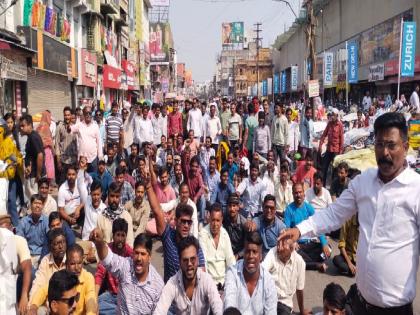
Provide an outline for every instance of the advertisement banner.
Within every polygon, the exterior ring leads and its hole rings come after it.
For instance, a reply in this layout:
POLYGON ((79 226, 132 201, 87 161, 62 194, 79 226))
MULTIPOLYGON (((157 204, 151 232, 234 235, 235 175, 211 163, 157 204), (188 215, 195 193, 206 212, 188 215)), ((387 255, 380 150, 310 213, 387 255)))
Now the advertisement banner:
POLYGON ((92 87, 94 88, 96 86, 97 78, 97 61, 96 54, 90 52, 85 49, 81 49, 81 77, 82 85, 92 87))
POLYGON ((410 120, 409 123, 408 132, 409 140, 409 144, 411 148, 416 149, 420 148, 420 120, 410 120))
POLYGON ((232 22, 230 23, 222 23, 222 45, 224 45, 239 44, 244 42, 244 22, 232 22))
POLYGON ((272 78, 268 78, 267 81, 267 93, 268 95, 272 95, 273 93, 273 80, 272 78))
POLYGON ((369 70, 368 81, 371 82, 375 81, 384 80, 385 65, 382 63, 378 64, 369 66, 369 70))
POLYGON ((319 96, 319 81, 317 80, 309 80, 308 83, 308 93, 309 97, 315 97, 319 96))
POLYGON ((280 78, 278 73, 274 74, 273 86, 274 94, 279 94, 280 84, 280 78))
POLYGON ((263 80, 262 83, 262 96, 267 96, 268 88, 268 84, 267 80, 263 80))
POLYGON ((415 62, 416 40, 416 22, 403 22, 403 33, 401 55, 401 76, 406 77, 410 77, 414 76, 415 62))
POLYGON ((120 89, 122 72, 120 69, 112 67, 108 65, 103 65, 103 87, 106 88, 116 89, 120 89))
POLYGON ((134 66, 130 61, 126 60, 122 60, 121 62, 123 70, 124 70, 126 78, 127 89, 130 90, 134 90, 136 89, 135 78, 135 70, 134 66))
POLYGON ((348 63, 347 72, 348 78, 348 82, 351 83, 357 83, 358 81, 358 46, 357 42, 349 42, 347 47, 348 63))
POLYGON ((329 52, 325 52, 327 53, 324 53, 324 86, 331 86, 333 83, 333 53, 329 52))
POLYGON ((298 87, 298 66, 292 66, 291 69, 291 91, 297 91, 298 87))
POLYGON ((154 23, 150 24, 149 45, 151 62, 169 62, 170 52, 170 48, 173 47, 173 42, 171 36, 171 31, 170 27, 168 23, 154 23))
POLYGON ((283 71, 281 73, 281 93, 286 93, 287 91, 287 80, 286 73, 287 72, 283 71))

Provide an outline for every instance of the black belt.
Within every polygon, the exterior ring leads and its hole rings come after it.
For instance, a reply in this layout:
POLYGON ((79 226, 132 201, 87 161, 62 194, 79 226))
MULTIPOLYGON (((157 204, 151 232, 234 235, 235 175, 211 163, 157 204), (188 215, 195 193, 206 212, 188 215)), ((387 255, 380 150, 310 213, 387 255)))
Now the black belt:
POLYGON ((357 294, 360 301, 364 309, 369 313, 371 312, 377 314, 389 315, 398 314, 413 314, 412 303, 409 303, 403 306, 391 307, 384 308, 371 304, 365 300, 359 290, 357 290, 357 294))

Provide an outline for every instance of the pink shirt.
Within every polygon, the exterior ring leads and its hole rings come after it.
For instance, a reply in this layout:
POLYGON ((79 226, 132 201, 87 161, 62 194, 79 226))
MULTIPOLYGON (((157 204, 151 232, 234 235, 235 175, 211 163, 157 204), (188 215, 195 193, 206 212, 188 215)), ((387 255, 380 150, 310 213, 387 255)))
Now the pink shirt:
POLYGON ((183 130, 182 119, 182 115, 180 112, 176 112, 176 113, 173 112, 168 115, 168 136, 171 136, 175 134, 180 134, 182 135, 183 130))
POLYGON ((87 158, 87 162, 90 163, 97 157, 102 160, 102 156, 103 158, 99 127, 96 122, 92 122, 88 125, 84 122, 77 121, 75 125, 71 125, 71 132, 77 134, 78 150, 78 157, 83 156, 87 158))
POLYGON ((156 183, 158 184, 154 185, 154 190, 156 194, 157 198, 160 203, 168 203, 168 202, 173 200, 176 199, 176 195, 174 190, 173 189, 170 185, 168 185, 164 188, 162 184, 160 183, 156 183))

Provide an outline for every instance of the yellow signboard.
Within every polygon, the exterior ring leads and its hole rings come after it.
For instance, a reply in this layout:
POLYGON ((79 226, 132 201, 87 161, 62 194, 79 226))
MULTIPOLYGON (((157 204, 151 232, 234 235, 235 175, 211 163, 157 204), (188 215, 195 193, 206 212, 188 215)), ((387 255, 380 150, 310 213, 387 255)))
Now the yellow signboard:
POLYGON ((409 128, 408 132, 409 138, 409 144, 413 149, 417 149, 420 148, 420 120, 411 120, 413 121, 409 121, 409 128))

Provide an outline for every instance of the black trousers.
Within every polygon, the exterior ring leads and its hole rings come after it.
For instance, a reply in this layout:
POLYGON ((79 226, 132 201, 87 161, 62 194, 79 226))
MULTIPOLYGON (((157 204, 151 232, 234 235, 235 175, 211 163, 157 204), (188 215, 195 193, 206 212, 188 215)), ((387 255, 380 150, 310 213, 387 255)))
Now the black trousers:
POLYGON ((367 303, 358 291, 351 288, 350 290, 354 292, 353 297, 352 295, 350 303, 353 314, 360 315, 413 315, 413 308, 412 303, 407 304, 399 307, 383 308, 371 305, 367 303))
POLYGON ((323 182, 324 186, 326 185, 328 174, 328 170, 331 163, 334 159, 337 154, 332 152, 326 151, 326 152, 323 158, 322 165, 323 182))
POLYGON ((311 243, 303 244, 299 244, 299 248, 298 252, 302 257, 304 260, 306 264, 306 270, 318 270, 318 269, 320 265, 324 261, 321 256, 321 255, 323 251, 320 243, 312 242, 311 243))
POLYGON ((273 143, 272 147, 275 154, 275 158, 277 162, 277 159, 280 159, 280 163, 285 160, 285 146, 279 145, 274 145, 273 143))
MULTIPOLYGON (((333 264, 336 266, 340 273, 351 277, 353 276, 347 263, 344 257, 340 254, 341 255, 336 255, 333 259, 333 264)), ((354 261, 353 264, 355 264, 354 261)))
POLYGON ((292 310, 289 306, 285 305, 280 302, 278 302, 277 307, 277 315, 290 315, 292 314, 292 310))

